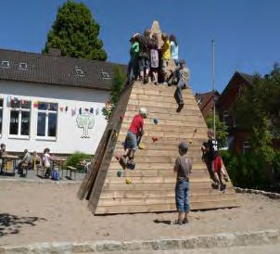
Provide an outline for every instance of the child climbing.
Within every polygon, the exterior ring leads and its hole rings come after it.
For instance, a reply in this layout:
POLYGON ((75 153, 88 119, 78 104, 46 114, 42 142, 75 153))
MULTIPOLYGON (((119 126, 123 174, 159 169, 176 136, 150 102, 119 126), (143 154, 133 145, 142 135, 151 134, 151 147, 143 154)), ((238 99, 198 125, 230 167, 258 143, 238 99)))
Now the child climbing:
POLYGON ((173 74, 173 77, 175 81, 175 83, 177 87, 174 94, 174 97, 178 105, 177 112, 179 113, 182 109, 184 106, 184 102, 182 92, 182 90, 187 88, 189 87, 189 83, 190 73, 188 68, 186 67, 185 66, 185 62, 184 60, 180 60, 179 63, 179 67, 176 68, 173 74))
POLYGON ((178 45, 175 35, 172 34, 169 36, 170 44, 171 58, 173 59, 177 67, 179 65, 178 50, 178 45))
POLYGON ((120 163, 124 168, 128 163, 129 165, 134 164, 134 155, 137 149, 138 144, 140 140, 144 133, 144 120, 147 116, 147 111, 144 107, 139 109, 139 114, 135 115, 132 121, 125 140, 124 147, 125 151, 124 155, 120 158, 120 163))
POLYGON ((174 167, 174 172, 178 173, 177 174, 177 178, 175 192, 176 205, 178 213, 178 220, 175 221, 175 224, 179 224, 180 225, 188 223, 188 217, 187 217, 190 209, 189 200, 189 176, 191 173, 192 167, 192 163, 190 159, 186 156, 188 149, 188 144, 184 142, 181 142, 178 147, 178 151, 180 156, 176 159, 174 167))
POLYGON ((154 84, 157 85, 158 83, 158 76, 159 60, 158 43, 158 39, 156 34, 153 34, 152 37, 150 45, 150 52, 151 68, 151 72, 154 84))
POLYGON ((209 139, 207 143, 204 143, 200 150, 202 150, 204 155, 204 159, 210 173, 210 175, 214 181, 214 187, 216 188, 220 188, 221 191, 224 191, 227 185, 223 183, 223 177, 225 181, 229 181, 223 164, 222 159, 219 154, 218 147, 218 143, 214 136, 214 131, 210 128, 207 133, 209 139))

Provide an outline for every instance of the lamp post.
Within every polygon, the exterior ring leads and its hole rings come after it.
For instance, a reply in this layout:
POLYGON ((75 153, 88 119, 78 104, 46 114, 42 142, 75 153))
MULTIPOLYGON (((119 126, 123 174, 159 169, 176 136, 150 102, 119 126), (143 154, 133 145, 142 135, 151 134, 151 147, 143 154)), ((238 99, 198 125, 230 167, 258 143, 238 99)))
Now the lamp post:
POLYGON ((216 106, 215 93, 214 95, 215 91, 215 41, 213 40, 211 41, 212 47, 212 83, 213 99, 214 103, 213 108, 213 123, 214 137, 216 140, 216 121, 215 117, 216 113, 215 110, 216 112, 216 106))

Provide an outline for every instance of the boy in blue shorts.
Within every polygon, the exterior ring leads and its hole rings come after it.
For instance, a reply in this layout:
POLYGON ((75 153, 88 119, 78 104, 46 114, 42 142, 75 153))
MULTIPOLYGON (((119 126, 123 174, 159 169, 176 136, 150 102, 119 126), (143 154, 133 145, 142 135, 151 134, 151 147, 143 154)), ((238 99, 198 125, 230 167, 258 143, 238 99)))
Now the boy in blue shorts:
POLYGON ((174 172, 178 173, 177 174, 177 178, 175 192, 176 205, 178 213, 178 220, 174 223, 180 225, 188 223, 188 218, 187 216, 189 212, 190 208, 189 201, 189 176, 191 173, 192 167, 192 163, 190 159, 186 156, 188 149, 188 144, 185 142, 181 142, 178 147, 180 156, 176 159, 174 167, 174 172))

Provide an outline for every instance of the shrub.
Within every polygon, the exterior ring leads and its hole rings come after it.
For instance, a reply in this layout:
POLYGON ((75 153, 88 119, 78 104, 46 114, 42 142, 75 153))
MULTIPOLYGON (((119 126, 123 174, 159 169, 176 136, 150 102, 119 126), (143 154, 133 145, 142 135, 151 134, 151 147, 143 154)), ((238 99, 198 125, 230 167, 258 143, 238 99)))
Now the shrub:
POLYGON ((75 152, 75 153, 69 156, 67 160, 67 166, 70 166, 77 167, 78 170, 82 170, 83 168, 83 166, 79 165, 80 162, 84 160, 91 160, 92 156, 81 152, 75 152))

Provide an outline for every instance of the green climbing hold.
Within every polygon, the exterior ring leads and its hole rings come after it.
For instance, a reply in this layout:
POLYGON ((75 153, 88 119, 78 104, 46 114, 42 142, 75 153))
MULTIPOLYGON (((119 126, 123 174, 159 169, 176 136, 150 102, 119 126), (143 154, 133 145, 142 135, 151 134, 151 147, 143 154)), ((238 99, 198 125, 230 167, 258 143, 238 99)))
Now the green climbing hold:
POLYGON ((120 177, 122 176, 122 170, 120 170, 117 172, 117 176, 120 177))

